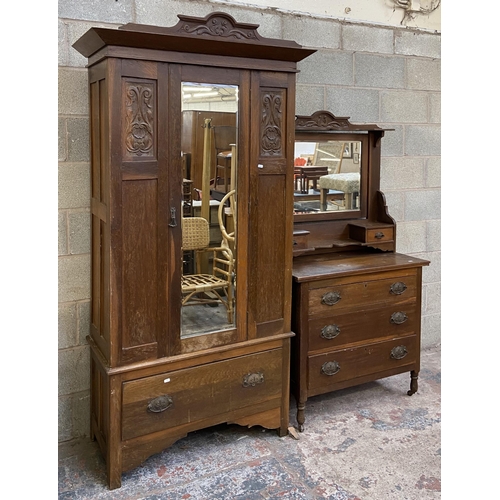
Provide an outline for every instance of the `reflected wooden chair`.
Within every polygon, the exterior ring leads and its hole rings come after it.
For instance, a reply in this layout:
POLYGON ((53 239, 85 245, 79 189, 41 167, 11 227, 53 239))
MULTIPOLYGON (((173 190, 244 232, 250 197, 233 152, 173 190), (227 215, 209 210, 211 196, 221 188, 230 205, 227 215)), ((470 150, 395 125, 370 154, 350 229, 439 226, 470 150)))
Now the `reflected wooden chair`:
POLYGON ((328 174, 338 174, 341 172, 345 143, 336 141, 321 142, 317 144, 313 158, 313 165, 318 166, 326 166, 328 169, 328 174))
POLYGON ((223 214, 225 203, 230 196, 235 194, 233 190, 222 199, 218 214, 222 237, 221 245, 217 247, 210 247, 210 229, 208 221, 202 217, 188 217, 182 219, 182 243, 183 251, 193 250, 195 254, 196 268, 196 274, 182 274, 182 306, 221 303, 226 307, 228 322, 233 323, 234 307, 234 257, 230 246, 234 241, 234 233, 228 233, 225 226, 223 214), (202 274, 200 264, 201 260, 199 257, 204 253, 208 253, 210 257, 209 261, 211 272, 202 274))
POLYGON ((216 153, 216 165, 215 172, 217 180, 214 189, 218 190, 220 182, 223 185, 222 192, 227 193, 229 189, 230 183, 231 159, 232 155, 231 145, 236 143, 237 126, 213 126, 214 134, 214 145, 216 153))

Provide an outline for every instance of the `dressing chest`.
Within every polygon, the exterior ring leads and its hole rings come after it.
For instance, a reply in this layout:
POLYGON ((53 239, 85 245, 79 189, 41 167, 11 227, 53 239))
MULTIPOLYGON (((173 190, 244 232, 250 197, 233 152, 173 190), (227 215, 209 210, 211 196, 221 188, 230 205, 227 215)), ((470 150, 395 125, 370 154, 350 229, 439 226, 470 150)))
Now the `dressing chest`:
POLYGON ((396 223, 388 213, 384 195, 380 190, 380 143, 385 131, 375 125, 355 125, 326 111, 319 111, 310 116, 298 116, 296 120, 296 162, 301 163, 305 159, 310 165, 325 165, 329 171, 313 184, 296 191, 294 240, 292 329, 296 334, 292 341, 292 388, 297 404, 297 419, 299 430, 304 430, 306 400, 310 397, 404 372, 410 372, 409 396, 417 391, 420 365, 420 343, 422 268, 428 261, 395 252, 396 223), (349 194, 340 188, 346 186, 346 174, 350 179, 349 194))

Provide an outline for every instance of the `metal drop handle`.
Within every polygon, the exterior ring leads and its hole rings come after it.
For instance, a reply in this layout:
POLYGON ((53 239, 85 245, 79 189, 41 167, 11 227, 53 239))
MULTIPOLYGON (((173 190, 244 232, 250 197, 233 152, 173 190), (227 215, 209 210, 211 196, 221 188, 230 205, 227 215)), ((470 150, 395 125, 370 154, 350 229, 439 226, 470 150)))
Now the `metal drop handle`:
POLYGON ((326 305, 331 306, 335 304, 341 300, 341 296, 340 292, 336 291, 334 292, 328 292, 323 295, 321 301, 322 304, 326 305))
POLYGON ((255 372, 257 373, 249 373, 245 375, 243 381, 242 386, 245 387, 254 387, 257 385, 264 383, 265 379, 264 378, 264 373, 260 372, 255 372))
POLYGON ((405 312, 399 311, 400 312, 396 312, 391 315, 390 322, 394 324, 402 324, 408 320, 408 317, 405 312))
POLYGON ((320 336, 325 339, 330 340, 335 338, 339 335, 341 330, 340 329, 338 325, 334 324, 324 326, 321 330, 321 332, 320 336))
POLYGON ((156 398, 152 399, 149 403, 147 407, 148 411, 155 413, 159 413, 164 411, 173 405, 173 399, 168 395, 163 395, 156 398))
POLYGON ((321 373, 326 375, 328 376, 332 376, 339 372, 340 370, 340 364, 336 361, 330 361, 324 363, 321 368, 321 373))
POLYGON ((390 287, 390 293, 397 295, 400 295, 406 291, 407 287, 407 285, 403 282, 401 281, 393 283, 390 287))
POLYGON ((402 345, 393 348, 391 351, 390 357, 393 359, 399 360, 404 358, 408 353, 406 346, 402 345))

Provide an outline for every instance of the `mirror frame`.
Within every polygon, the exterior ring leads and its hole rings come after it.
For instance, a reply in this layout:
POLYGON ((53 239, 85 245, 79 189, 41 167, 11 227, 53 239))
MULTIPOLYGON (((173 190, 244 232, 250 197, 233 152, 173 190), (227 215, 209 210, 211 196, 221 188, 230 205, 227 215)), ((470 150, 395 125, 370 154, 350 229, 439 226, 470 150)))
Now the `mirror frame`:
POLYGON ((369 132, 376 132, 383 136, 384 129, 372 124, 353 124, 349 122, 349 117, 337 117, 327 110, 316 111, 311 116, 303 115, 296 115, 295 124, 295 142, 322 142, 332 140, 347 142, 361 142, 360 181, 359 209, 302 214, 294 214, 294 222, 308 222, 330 220, 362 219, 367 218, 369 211, 370 178, 371 154, 369 132))

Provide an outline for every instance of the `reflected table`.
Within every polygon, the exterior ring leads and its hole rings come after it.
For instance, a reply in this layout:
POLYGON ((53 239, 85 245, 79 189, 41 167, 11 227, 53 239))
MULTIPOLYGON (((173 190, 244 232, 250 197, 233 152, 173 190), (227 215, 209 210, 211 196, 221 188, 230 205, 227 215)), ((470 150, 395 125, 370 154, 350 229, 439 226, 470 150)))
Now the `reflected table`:
POLYGON ((294 172, 295 178, 299 183, 301 193, 307 193, 309 188, 309 182, 312 181, 313 185, 313 189, 317 189, 317 182, 320 177, 328 174, 328 168, 321 166, 306 165, 304 166, 294 166, 294 172))

